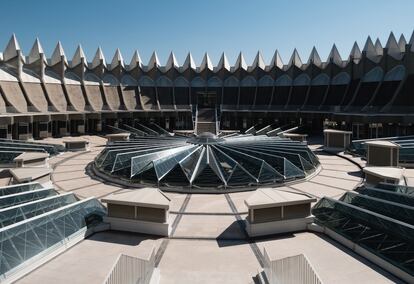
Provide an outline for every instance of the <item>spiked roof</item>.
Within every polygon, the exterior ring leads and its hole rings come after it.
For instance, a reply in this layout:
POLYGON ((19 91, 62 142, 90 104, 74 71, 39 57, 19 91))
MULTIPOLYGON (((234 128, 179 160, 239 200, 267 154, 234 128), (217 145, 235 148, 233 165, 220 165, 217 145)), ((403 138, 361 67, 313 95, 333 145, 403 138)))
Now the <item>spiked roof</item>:
POLYGON ((3 60, 6 61, 7 61, 16 57, 17 55, 18 57, 18 51, 21 51, 21 49, 16 37, 15 34, 13 34, 6 47, 3 53, 3 60))
POLYGON ((310 55, 308 60, 308 64, 313 64, 319 67, 322 65, 322 62, 318 53, 315 47, 313 47, 313 48, 310 55))
POLYGON ((81 45, 79 44, 76 50, 71 63, 73 68, 74 67, 75 67, 82 63, 82 58, 84 61, 85 66, 87 63, 86 57, 83 50, 81 45))
POLYGON ((59 40, 54 50, 51 58, 50 63, 52 66, 62 61, 62 57, 65 62, 67 65, 67 60, 61 43, 59 40))
POLYGON ((296 48, 295 48, 292 54, 288 64, 288 68, 289 68, 293 65, 299 68, 301 68, 303 64, 302 63, 301 59, 298 52, 296 48))
POLYGON ((251 65, 252 69, 252 70, 258 67, 259 68, 263 70, 265 69, 266 65, 264 61, 263 57, 260 51, 258 51, 253 62, 252 67, 251 65))
POLYGON ((332 48, 328 57, 328 60, 333 62, 335 64, 340 66, 342 63, 342 59, 337 48, 335 44, 332 47, 332 48))
POLYGON ((166 71, 170 70, 172 68, 179 68, 179 64, 176 58, 174 53, 172 52, 171 51, 165 67, 166 71))
POLYGON ((131 61, 129 65, 129 69, 131 70, 138 66, 140 68, 142 68, 142 61, 140 56, 137 50, 136 49, 131 59, 131 61))
POLYGON ((200 65, 200 72, 204 70, 205 69, 213 70, 213 66, 210 58, 208 54, 209 53, 205 53, 205 54, 202 61, 200 65))
POLYGON ((217 65, 217 70, 225 69, 229 71, 230 71, 230 65, 228 60, 227 57, 224 52, 223 52, 220 59, 218 64, 217 65))
POLYGON ((42 59, 42 56, 45 61, 44 53, 43 49, 38 38, 37 37, 27 58, 27 63, 30 64, 42 59))
POLYGON ((123 67, 124 67, 124 61, 121 53, 119 48, 117 48, 113 58, 110 66, 112 70, 120 65, 123 67))
POLYGON ((106 66, 106 61, 102 50, 99 46, 96 52, 93 60, 91 64, 91 68, 93 69, 97 67, 102 64, 104 66, 106 66))
POLYGON ((400 46, 399 46, 395 37, 393 33, 391 32, 386 44, 386 48, 388 49, 388 54, 393 57, 396 58, 400 58, 401 54, 400 46))
POLYGON ((234 66, 234 70, 238 70, 240 68, 246 70, 247 70, 247 65, 246 63, 243 55, 242 52, 240 52, 237 58, 236 62, 234 66))
POLYGON ((280 55, 278 51, 279 50, 276 50, 273 56, 269 66, 267 67, 270 69, 274 67, 276 67, 280 69, 282 69, 284 65, 280 55))
MULTIPOLYGON (((191 53, 187 55, 183 65, 179 64, 174 53, 170 53, 165 66, 161 66, 156 51, 152 53, 147 65, 144 64, 137 50, 135 51, 128 66, 125 66, 122 54, 119 49, 116 50, 110 64, 106 65, 106 60, 100 46, 97 50, 92 61, 88 62, 81 46, 79 45, 70 63, 71 67, 76 67, 83 61, 86 67, 93 69, 102 65, 110 70, 120 66, 129 70, 139 67, 146 71, 158 68, 164 73, 172 68, 176 68, 179 72, 183 72, 190 68, 199 72, 207 69, 216 72, 224 69, 229 71, 234 72, 240 69, 250 72, 257 68, 268 71, 275 67, 281 69, 286 70, 293 66, 304 69, 313 64, 323 69, 330 61, 339 66, 346 64, 343 60, 335 44, 333 44, 329 56, 325 62, 322 61, 316 48, 314 46, 311 52, 306 63, 302 62, 301 58, 295 48, 286 66, 284 64, 277 49, 268 65, 266 65, 261 52, 257 52, 250 66, 246 64, 245 58, 242 52, 238 53, 235 64, 231 66, 225 53, 222 54, 216 66, 213 65, 208 53, 204 54, 200 65, 196 64, 191 53)), ((47 61, 39 39, 36 40, 27 57, 23 57, 20 47, 15 35, 12 35, 3 53, 0 57, 0 61, 8 61, 14 58, 20 54, 22 62, 30 64, 36 62, 42 58, 51 65, 55 65, 63 60, 67 65, 67 61, 62 44, 58 42, 51 56, 47 61)), ((414 51, 414 32, 408 43, 404 35, 400 36, 398 42, 392 31, 384 47, 387 49, 389 55, 399 60, 405 51, 406 46, 410 46, 411 50, 414 51)), ((363 47, 363 52, 371 61, 378 62, 383 54, 383 47, 378 38, 374 43, 369 35, 363 47)), ((355 42, 349 56, 348 62, 352 59, 354 63, 358 63, 362 57, 361 50, 356 42, 355 42)))
POLYGON ((154 51, 152 54, 152 55, 147 66, 148 70, 150 70, 156 67, 159 67, 160 65, 160 64, 157 53, 154 51))

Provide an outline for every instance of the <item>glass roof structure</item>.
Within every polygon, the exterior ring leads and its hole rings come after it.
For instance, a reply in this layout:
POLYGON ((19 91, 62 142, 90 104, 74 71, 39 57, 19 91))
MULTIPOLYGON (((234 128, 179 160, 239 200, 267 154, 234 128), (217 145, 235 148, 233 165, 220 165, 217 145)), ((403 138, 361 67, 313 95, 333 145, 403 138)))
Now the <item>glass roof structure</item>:
POLYGON ((203 133, 198 136, 189 138, 185 137, 142 137, 129 140, 111 143, 100 154, 95 161, 95 168, 116 180, 120 178, 127 182, 156 185, 166 188, 219 189, 244 188, 268 184, 276 184, 303 178, 315 171, 319 165, 319 161, 306 144, 288 139, 277 137, 242 135, 226 137, 218 137, 210 133, 203 133))
POLYGON ((27 265, 64 246, 73 238, 80 236, 84 236, 86 229, 97 224, 102 220, 102 216, 106 214, 106 209, 94 198, 79 200, 72 192, 60 195, 52 188, 45 188, 38 183, 28 183, 10 186, 0 187, 0 282, 22 269, 27 265))
POLYGON ((366 157, 367 147, 366 142, 379 140, 382 141, 389 141, 394 143, 400 146, 399 153, 399 162, 405 164, 414 163, 414 136, 410 136, 390 137, 371 139, 361 140, 356 140, 352 141, 349 150, 351 153, 359 156, 366 157))
POLYGON ((403 270, 411 275, 414 275, 414 205, 413 188, 402 187, 397 185, 385 184, 381 184, 375 187, 370 187, 362 186, 355 192, 347 192, 338 200, 326 197, 322 198, 312 209, 312 213, 315 217, 315 222, 332 230, 388 262, 403 270))
POLYGON ((52 155, 56 155, 61 152, 65 151, 64 145, 60 145, 41 143, 18 140, 4 139, 0 138, 0 164, 8 164, 13 163, 14 158, 15 158, 24 152, 36 152, 47 153, 52 156, 52 155))

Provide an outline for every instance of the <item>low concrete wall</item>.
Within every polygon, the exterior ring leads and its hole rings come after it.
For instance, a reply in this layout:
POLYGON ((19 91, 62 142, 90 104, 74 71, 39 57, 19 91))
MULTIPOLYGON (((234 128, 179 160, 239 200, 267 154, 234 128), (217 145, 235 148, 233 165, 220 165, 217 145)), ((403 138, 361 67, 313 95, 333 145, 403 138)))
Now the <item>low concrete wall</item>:
POLYGON ((133 232, 149 234, 163 236, 170 236, 171 228, 168 222, 164 223, 159 223, 143 221, 139 220, 125 219, 110 217, 104 217, 104 222, 110 223, 110 227, 112 230, 116 230, 133 232))
POLYGON ((252 224, 247 220, 245 220, 246 224, 246 231, 250 237, 254 237, 291 232, 303 231, 307 229, 307 226, 313 222, 313 216, 308 216, 310 217, 296 219, 292 219, 277 221, 261 223, 256 223, 252 224))

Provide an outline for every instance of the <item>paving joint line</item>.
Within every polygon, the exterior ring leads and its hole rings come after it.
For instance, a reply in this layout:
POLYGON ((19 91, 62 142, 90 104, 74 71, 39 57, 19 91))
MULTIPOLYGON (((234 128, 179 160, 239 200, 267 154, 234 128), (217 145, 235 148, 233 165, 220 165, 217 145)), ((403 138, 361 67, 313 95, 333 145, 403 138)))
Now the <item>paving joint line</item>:
POLYGON ((234 216, 238 214, 243 215, 248 213, 247 211, 243 212, 236 213, 224 212, 184 212, 174 211, 170 211, 170 214, 179 215, 186 215, 211 216, 234 216))
MULTIPOLYGON (((182 214, 178 214, 174 220, 173 224, 171 226, 171 237, 169 238, 164 238, 155 256, 155 267, 158 267, 165 252, 170 240, 175 232, 176 229, 182 217, 182 214)), ((191 194, 187 194, 184 201, 179 210, 180 213, 184 212, 190 200, 191 196, 191 194)))
POLYGON ((229 194, 225 194, 225 197, 231 209, 235 214, 235 217, 239 226, 241 230, 244 234, 254 255, 262 268, 264 267, 264 258, 257 244, 252 240, 250 238, 247 233, 245 226, 245 223, 239 212, 238 212, 236 207, 229 194))

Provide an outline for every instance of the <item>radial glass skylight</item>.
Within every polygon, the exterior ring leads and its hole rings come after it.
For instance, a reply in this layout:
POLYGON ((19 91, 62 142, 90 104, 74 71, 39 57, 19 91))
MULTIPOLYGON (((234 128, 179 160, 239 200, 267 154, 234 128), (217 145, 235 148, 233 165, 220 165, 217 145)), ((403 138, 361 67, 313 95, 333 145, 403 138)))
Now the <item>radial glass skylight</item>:
POLYGON ((269 184, 278 184, 298 179, 302 179, 313 172, 319 165, 319 161, 306 144, 279 137, 258 136, 244 135, 222 138, 206 133, 193 138, 179 137, 158 137, 154 138, 146 137, 139 138, 128 141, 116 142, 108 145, 95 161, 95 167, 115 181, 120 178, 131 183, 157 185, 165 188, 206 189, 216 189, 247 188, 269 184))

